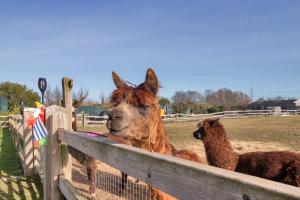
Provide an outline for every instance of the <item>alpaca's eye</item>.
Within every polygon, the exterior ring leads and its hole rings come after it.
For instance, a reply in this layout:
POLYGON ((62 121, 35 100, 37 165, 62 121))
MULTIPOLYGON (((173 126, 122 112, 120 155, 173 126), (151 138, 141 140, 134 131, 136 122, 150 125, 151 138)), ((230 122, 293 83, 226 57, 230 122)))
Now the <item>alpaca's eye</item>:
POLYGON ((150 106, 146 105, 140 105, 137 107, 140 113, 143 114, 147 114, 150 110, 150 106))
POLYGON ((112 106, 115 107, 119 105, 121 103, 117 102, 112 102, 112 106))

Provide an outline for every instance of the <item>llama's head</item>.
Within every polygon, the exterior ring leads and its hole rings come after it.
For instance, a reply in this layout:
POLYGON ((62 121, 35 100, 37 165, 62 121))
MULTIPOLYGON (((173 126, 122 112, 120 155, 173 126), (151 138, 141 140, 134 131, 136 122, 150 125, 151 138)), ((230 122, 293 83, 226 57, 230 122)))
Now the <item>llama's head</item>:
POLYGON ((210 135, 211 134, 216 134, 219 132, 213 131, 216 127, 221 126, 221 124, 219 122, 219 118, 214 118, 216 119, 206 119, 203 121, 198 123, 198 128, 193 134, 194 138, 202 140, 206 137, 210 135))
POLYGON ((145 81, 141 84, 135 87, 127 85, 116 73, 112 72, 113 80, 117 88, 112 94, 111 101, 113 108, 109 114, 109 118, 107 121, 107 127, 112 134, 123 138, 130 142, 132 146, 140 147, 144 142, 155 140, 157 135, 156 130, 157 132, 158 125, 160 121, 160 112, 157 96, 159 85, 156 75, 152 69, 148 69, 146 75, 145 81))

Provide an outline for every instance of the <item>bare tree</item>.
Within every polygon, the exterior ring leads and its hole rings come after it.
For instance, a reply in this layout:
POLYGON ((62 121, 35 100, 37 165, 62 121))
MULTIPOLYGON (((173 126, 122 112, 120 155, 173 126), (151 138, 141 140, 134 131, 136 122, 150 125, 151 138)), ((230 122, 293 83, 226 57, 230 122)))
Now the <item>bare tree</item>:
POLYGON ((99 95, 100 103, 101 105, 102 103, 102 105, 106 103, 107 99, 104 93, 101 91, 99 95))
POLYGON ((52 98, 52 93, 51 86, 48 86, 45 92, 44 96, 45 100, 45 104, 48 106, 55 104, 52 102, 54 102, 52 98))
POLYGON ((80 88, 78 91, 73 93, 73 97, 74 101, 77 101, 78 105, 78 107, 82 105, 83 105, 84 102, 87 98, 89 94, 89 93, 88 89, 86 89, 80 88))
POLYGON ((54 105, 59 105, 59 106, 61 105, 62 97, 62 93, 59 87, 56 86, 52 91, 51 85, 50 87, 49 85, 45 93, 45 103, 47 106, 54 105))
POLYGON ((53 91, 53 96, 55 104, 56 105, 61 105, 62 99, 62 93, 59 87, 56 86, 54 90, 53 91))
POLYGON ((233 91, 226 88, 222 88, 216 91, 209 90, 205 90, 204 97, 200 92, 196 91, 177 91, 172 98, 172 105, 175 112, 184 112, 190 109, 195 113, 206 112, 209 110, 215 110, 209 112, 213 112, 223 110, 242 109, 246 107, 251 101, 250 97, 246 94, 242 92, 238 91, 233 91))
POLYGON ((242 92, 238 91, 233 91, 229 89, 225 88, 222 88, 214 92, 212 92, 208 95, 206 95, 206 100, 207 104, 211 106, 215 106, 222 107, 222 110, 231 110, 234 108, 242 108, 249 104, 251 102, 251 98, 246 94, 242 92))
POLYGON ((184 91, 176 91, 174 95, 172 97, 172 104, 175 112, 180 113, 186 111, 187 107, 186 102, 186 95, 184 91))
POLYGON ((175 92, 175 94, 172 98, 173 107, 175 110, 175 112, 184 112, 188 110, 186 109, 192 109, 192 111, 198 113, 202 111, 202 104, 204 103, 204 99, 202 94, 197 91, 193 91, 189 90, 190 91, 179 91, 175 92))

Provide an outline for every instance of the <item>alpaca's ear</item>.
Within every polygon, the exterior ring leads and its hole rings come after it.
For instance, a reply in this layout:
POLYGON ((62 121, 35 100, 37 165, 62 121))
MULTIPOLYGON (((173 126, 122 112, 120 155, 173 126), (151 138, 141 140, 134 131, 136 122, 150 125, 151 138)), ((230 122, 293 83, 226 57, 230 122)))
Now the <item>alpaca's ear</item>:
POLYGON ((79 105, 77 100, 74 100, 72 106, 76 109, 77 109, 79 105))
POLYGON ((212 127, 216 126, 218 124, 219 120, 219 118, 214 118, 216 119, 212 119, 209 121, 209 125, 212 127))
POLYGON ((117 88, 125 87, 128 85, 114 72, 112 72, 112 77, 115 84, 117 88))
POLYGON ((149 68, 147 71, 145 80, 144 85, 144 87, 152 93, 152 94, 156 96, 158 92, 159 87, 159 83, 157 77, 154 72, 153 69, 149 68))

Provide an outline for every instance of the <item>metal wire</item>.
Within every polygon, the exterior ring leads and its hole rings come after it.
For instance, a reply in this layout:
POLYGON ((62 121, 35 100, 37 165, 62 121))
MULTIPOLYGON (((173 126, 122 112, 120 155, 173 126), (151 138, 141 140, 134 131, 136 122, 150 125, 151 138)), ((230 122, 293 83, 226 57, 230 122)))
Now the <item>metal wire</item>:
POLYGON ((121 172, 113 168, 109 167, 110 168, 106 167, 97 171, 96 182, 98 191, 97 192, 97 199, 106 200, 112 200, 110 199, 119 200, 150 200, 150 192, 148 188, 148 185, 140 181, 137 183, 136 179, 128 176, 124 189, 122 189, 122 179, 121 172))

